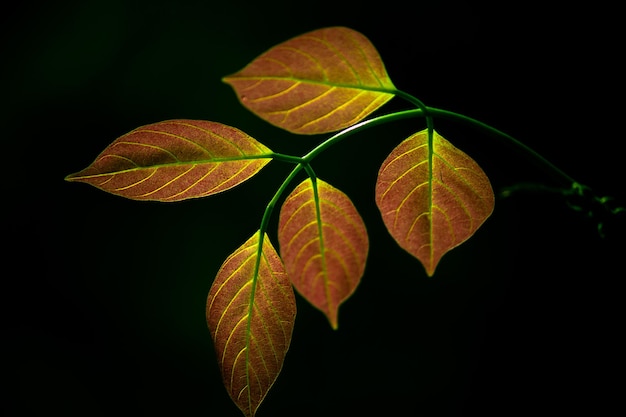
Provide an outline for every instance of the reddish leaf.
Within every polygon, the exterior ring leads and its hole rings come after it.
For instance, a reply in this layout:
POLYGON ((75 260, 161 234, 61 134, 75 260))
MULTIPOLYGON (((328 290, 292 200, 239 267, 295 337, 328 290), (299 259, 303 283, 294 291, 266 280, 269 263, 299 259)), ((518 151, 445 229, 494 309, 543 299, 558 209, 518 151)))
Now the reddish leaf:
POLYGON ((428 275, 432 276, 440 259, 445 253, 470 238, 494 210, 494 195, 488 178, 476 162, 437 133, 433 131, 433 144, 429 146, 427 129, 411 136, 398 145, 385 160, 379 171, 376 187, 376 201, 387 229, 401 247, 419 259, 424 266, 428 275))
POLYGON ((67 176, 66 180, 87 183, 113 194, 136 200, 176 201, 211 195, 227 190, 250 178, 271 160, 271 151, 262 144, 238 129, 215 122, 192 120, 170 120, 140 127, 118 138, 105 149, 89 167, 77 173, 67 176))
POLYGON ((258 57, 242 70, 223 79, 236 90, 242 104, 261 118, 279 127, 294 133, 305 134, 315 134, 336 131, 352 125, 366 117, 393 97, 395 90, 377 51, 367 38, 359 32, 343 27, 332 27, 314 31, 294 38, 272 48, 258 57))
POLYGON ((351 201, 345 194, 321 180, 317 179, 317 197, 312 181, 308 178, 292 191, 283 204, 280 212, 278 236, 281 254, 290 279, 300 294, 326 315, 332 327, 336 329, 338 325, 338 308, 354 291, 359 283, 364 272, 369 245, 367 233, 362 219, 351 201))
POLYGON ((291 340, 296 311, 294 293, 281 261, 266 234, 263 240, 261 252, 259 248, 260 233, 256 233, 251 238, 225 260, 213 283, 208 296, 206 313, 225 387, 233 401, 247 417, 253 416, 279 374, 291 340))

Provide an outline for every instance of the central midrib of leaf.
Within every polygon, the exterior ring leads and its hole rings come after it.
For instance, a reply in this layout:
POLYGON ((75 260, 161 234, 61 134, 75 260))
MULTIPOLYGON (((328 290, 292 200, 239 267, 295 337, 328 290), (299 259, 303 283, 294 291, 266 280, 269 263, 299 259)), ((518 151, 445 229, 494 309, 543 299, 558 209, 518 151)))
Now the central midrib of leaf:
POLYGON ((431 261, 434 255, 434 246, 433 239, 434 241, 433 224, 433 164, 434 146, 433 141, 434 134, 433 130, 429 129, 427 133, 428 153, 429 184, 428 202, 429 212, 429 223, 430 221, 429 235, 430 249, 429 247, 430 256, 431 261))
MULTIPOLYGON (((244 76, 239 76, 235 77, 225 77, 224 81, 235 80, 273 80, 290 81, 298 83, 314 84, 339 88, 363 90, 375 92, 384 93, 395 95, 397 90, 392 85, 390 88, 369 86, 360 84, 344 84, 327 81, 321 81, 291 77, 271 76, 252 76, 248 77, 244 76)), ((385 83, 381 83, 381 85, 385 83)))
POLYGON ((323 225, 322 221, 321 214, 320 200, 318 192, 317 182, 313 176, 312 181, 313 194, 315 205, 317 226, 318 230, 319 240, 320 253, 322 266, 322 270, 324 275, 324 290, 326 295, 326 299, 328 306, 328 311, 331 312, 331 306, 328 281, 328 272, 326 260, 325 248, 323 232, 323 225))
POLYGON ((249 366, 250 362, 251 334, 252 316, 254 312, 254 302, 261 261, 262 257, 264 256, 263 251, 264 234, 261 230, 259 233, 259 241, 257 245, 255 264, 253 272, 249 301, 245 340, 246 358, 246 363, 245 370, 247 390, 248 408, 252 410, 252 401, 250 379, 250 371, 249 366))
POLYGON ((144 166, 140 166, 133 168, 90 175, 82 175, 78 177, 68 177, 69 180, 80 178, 84 179, 91 178, 96 178, 104 176, 115 175, 145 170, 159 169, 163 168, 183 166, 194 166, 208 164, 213 164, 227 162, 233 162, 245 160, 268 159, 273 159, 273 154, 266 154, 264 155, 245 155, 234 157, 217 158, 188 161, 182 161, 144 166))

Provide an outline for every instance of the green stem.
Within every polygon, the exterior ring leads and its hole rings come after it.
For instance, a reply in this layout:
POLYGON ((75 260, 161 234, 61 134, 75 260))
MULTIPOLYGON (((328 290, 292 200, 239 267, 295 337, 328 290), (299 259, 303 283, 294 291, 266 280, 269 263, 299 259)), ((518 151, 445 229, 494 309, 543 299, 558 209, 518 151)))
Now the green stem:
POLYGON ((413 104, 420 109, 426 120, 427 127, 428 131, 428 136, 430 148, 432 149, 432 136, 434 128, 434 124, 430 109, 422 101, 415 97, 407 93, 400 90, 394 90, 393 94, 413 104))
POLYGON ((303 162, 303 158, 295 156, 278 153, 272 152, 273 153, 269 156, 273 159, 279 160, 284 162, 288 162, 298 164, 303 162))
POLYGON ((401 119, 416 117, 423 115, 422 110, 406 110, 380 116, 360 122, 343 130, 321 143, 302 158, 302 160, 310 163, 311 160, 324 151, 332 145, 361 130, 367 128, 401 119))
MULTIPOLYGON (((271 157, 287 162, 299 164, 309 164, 318 155, 334 144, 365 128, 369 128, 378 125, 402 119, 417 117, 424 117, 424 110, 420 109, 414 109, 410 110, 400 111, 380 116, 360 122, 343 130, 327 139, 321 143, 304 156, 302 157, 273 153, 271 157)), ((433 116, 442 117, 459 120, 488 132, 493 135, 505 139, 511 143, 545 167, 553 174, 562 180, 566 182, 568 186, 582 186, 578 182, 564 172, 534 150, 513 137, 489 125, 478 120, 461 114, 446 110, 424 106, 429 115, 425 117, 427 120, 433 116)), ((305 167, 300 166, 297 170, 298 171, 305 167)))
POLYGON ((507 140, 517 147, 548 168, 551 172, 565 181, 570 185, 578 184, 575 180, 538 153, 526 145, 509 135, 491 126, 476 119, 457 113, 445 110, 429 107, 428 109, 430 113, 435 115, 453 119, 457 119, 465 122, 487 131, 493 135, 498 136, 507 140))
MULTIPOLYGON (((268 228, 270 218, 274 208, 279 199, 282 194, 299 171, 308 166, 308 163, 298 163, 281 185, 267 205, 263 215, 259 229, 259 240, 254 268, 249 307, 249 317, 252 317, 252 311, 256 289, 256 285, 260 268, 260 264, 263 253, 264 238, 268 228)), ((247 330, 246 334, 248 339, 246 343, 249 344, 249 339, 251 322, 249 320, 247 324, 247 330)), ((248 359, 250 349, 246 349, 246 356, 248 359)), ((286 160, 292 160, 296 157, 290 157, 286 160)), ((245 378, 249 378, 248 372, 245 378)))
POLYGON ((331 146, 363 129, 402 119, 425 116, 429 131, 433 128, 433 116, 443 117, 462 121, 486 131, 497 137, 505 139, 545 166, 554 174, 562 180, 566 182, 569 187, 579 188, 583 186, 531 148, 509 135, 491 126, 476 119, 450 111, 426 106, 417 99, 403 92, 397 92, 398 95, 419 107, 418 109, 400 111, 380 116, 360 122, 341 131, 325 140, 305 155, 301 157, 276 153, 271 154, 274 159, 297 164, 282 184, 266 207, 261 223, 260 233, 265 233, 273 209, 282 194, 296 175, 304 168, 313 181, 315 176, 310 165, 312 160, 331 146))
POLYGON ((394 94, 403 99, 417 106, 426 117, 427 125, 429 129, 429 145, 432 145, 432 140, 430 134, 433 122, 429 120, 432 114, 450 118, 458 119, 478 127, 500 137, 504 138, 531 156, 542 164, 548 167, 551 171, 567 181, 568 185, 577 184, 575 180, 559 169, 538 153, 513 137, 491 126, 476 119, 464 115, 449 111, 425 106, 419 99, 407 93, 397 89, 394 94))
POLYGON ((272 213, 274 208, 282 194, 287 188, 290 183, 295 177, 304 167, 305 171, 307 168, 308 162, 300 162, 291 172, 283 182, 270 201, 267 205, 262 218, 260 228, 260 232, 262 235, 266 232, 269 222, 272 213))
MULTIPOLYGON (((615 208, 609 207, 607 203, 611 199, 607 197, 598 198, 590 194, 590 188, 579 183, 538 153, 513 137, 479 120, 451 111, 426 106, 419 100, 409 94, 396 90, 394 94, 415 105, 418 109, 400 111, 376 117, 360 122, 341 131, 325 140, 302 157, 282 154, 273 152, 269 155, 257 156, 266 158, 268 157, 285 162, 297 164, 283 182, 266 207, 261 221, 259 243, 259 258, 262 253, 262 246, 272 212, 280 197, 299 172, 304 168, 313 183, 316 192, 316 177, 310 162, 318 155, 336 143, 363 129, 406 118, 425 117, 428 131, 428 139, 431 151, 430 158, 432 157, 434 127, 433 116, 461 121, 487 132, 494 136, 507 141, 528 155, 560 180, 566 183, 567 187, 560 191, 564 194, 576 195, 596 202, 613 214, 626 212, 626 208, 622 207, 615 208)), ((598 222, 598 231, 602 230, 602 222, 598 222)), ((254 268, 258 268, 260 259, 254 268)), ((549 189, 545 187, 541 189, 549 189)))

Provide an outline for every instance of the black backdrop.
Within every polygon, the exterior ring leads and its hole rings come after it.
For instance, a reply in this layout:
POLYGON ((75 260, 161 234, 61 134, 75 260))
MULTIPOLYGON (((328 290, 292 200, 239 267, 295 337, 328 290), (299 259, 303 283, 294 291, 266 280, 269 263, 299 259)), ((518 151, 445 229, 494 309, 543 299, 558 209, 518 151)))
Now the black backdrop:
MULTIPOLYGON (((473 116, 518 138, 600 195, 609 194, 624 199, 620 116, 623 112, 622 50, 616 9, 582 3, 559 9, 520 1, 487 6, 482 2, 438 1, 402 3, 326 2, 104 1, 26 3, 3 15, 3 211, 2 232, 4 335, 5 415, 180 415, 239 416, 222 385, 204 317, 205 298, 221 262, 257 229, 263 209, 290 166, 273 163, 248 183, 216 197, 173 204, 132 202, 83 185, 64 182, 63 177, 86 166, 115 138, 140 125, 173 118, 207 119, 237 126, 278 152, 302 155, 317 143, 320 137, 295 137, 270 126, 240 106, 231 88, 220 81, 273 45, 310 30, 333 25, 348 26, 365 34, 379 50, 394 84, 428 104, 473 116)), ((381 409, 389 415, 419 416, 512 415, 516 413, 594 411, 596 415, 616 404, 621 392, 607 375, 622 375, 623 342, 616 336, 622 331, 623 222, 608 223, 606 239, 599 239, 593 223, 567 207, 562 199, 533 193, 497 200, 494 214, 470 241, 446 255, 431 280, 418 262, 400 250, 384 229, 373 200, 373 185, 379 165, 395 144, 424 124, 414 120, 376 128, 345 141, 319 157, 314 166, 319 177, 348 193, 366 221, 371 243, 367 270, 359 289, 340 309, 339 330, 333 332, 323 316, 298 297, 298 314, 292 344, 281 374, 257 416, 346 416, 381 409)), ((480 163, 498 191, 516 182, 533 181, 556 184, 546 172, 503 142, 464 125, 437 120, 436 129, 480 163)), ((405 103, 392 101, 387 110, 406 108, 405 103)))

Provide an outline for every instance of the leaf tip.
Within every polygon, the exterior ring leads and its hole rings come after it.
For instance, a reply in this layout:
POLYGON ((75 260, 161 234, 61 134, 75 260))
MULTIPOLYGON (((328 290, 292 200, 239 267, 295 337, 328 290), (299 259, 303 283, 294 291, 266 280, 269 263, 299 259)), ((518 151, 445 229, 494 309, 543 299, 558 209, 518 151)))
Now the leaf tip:
POLYGON ((332 330, 337 331, 338 329, 338 321, 336 317, 334 318, 329 318, 329 322, 331 326, 332 330))
POLYGON ((231 80, 235 74, 228 74, 230 75, 223 76, 221 79, 222 82, 229 85, 233 85, 232 84, 231 80))
POLYGON ((71 182, 75 181, 75 176, 76 178, 77 173, 73 173, 68 175, 67 174, 64 178, 64 181, 71 182))

